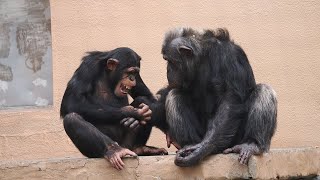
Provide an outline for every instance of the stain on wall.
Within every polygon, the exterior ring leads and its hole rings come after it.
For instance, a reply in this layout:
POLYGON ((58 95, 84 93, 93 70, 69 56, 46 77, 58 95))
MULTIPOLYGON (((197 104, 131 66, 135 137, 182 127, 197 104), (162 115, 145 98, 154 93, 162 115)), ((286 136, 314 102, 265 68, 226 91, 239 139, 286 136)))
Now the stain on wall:
POLYGON ((17 47, 19 51, 19 54, 25 56, 25 64, 27 68, 33 70, 33 72, 39 71, 44 63, 43 57, 47 51, 47 48, 50 47, 51 40, 50 39, 50 29, 48 25, 50 23, 50 19, 46 19, 44 11, 45 11, 49 4, 44 1, 35 0, 31 0, 26 3, 26 7, 27 13, 30 18, 35 21, 31 22, 30 23, 28 19, 18 25, 16 33, 17 47))
MULTIPOLYGON (((10 48, 9 34, 10 30, 9 27, 9 23, 0 23, 0 58, 7 58, 9 56, 10 48)), ((2 19, 0 15, 0 22, 2 22, 3 18, 2 19)))
POLYGON ((46 106, 52 104, 52 67, 51 44, 51 28, 50 7, 49 0, 0 0, 0 108, 6 107, 25 106, 46 106))
POLYGON ((4 65, 0 63, 0 80, 5 81, 12 81, 13 79, 13 75, 11 67, 9 66, 4 65))
POLYGON ((50 45, 49 33, 46 28, 46 23, 48 22, 43 22, 43 24, 32 24, 27 22, 25 23, 21 23, 17 28, 16 34, 17 43, 17 47, 19 51, 19 54, 22 55, 26 58, 25 60, 25 64, 27 68, 33 70, 33 72, 37 72, 37 71, 41 70, 41 67, 44 63, 43 57, 47 51, 48 45, 50 45))

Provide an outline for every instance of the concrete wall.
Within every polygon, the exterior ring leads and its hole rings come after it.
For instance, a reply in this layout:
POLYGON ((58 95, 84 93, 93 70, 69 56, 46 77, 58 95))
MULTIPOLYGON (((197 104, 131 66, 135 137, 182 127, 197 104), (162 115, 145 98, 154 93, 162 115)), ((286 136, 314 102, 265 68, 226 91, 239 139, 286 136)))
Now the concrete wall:
MULTIPOLYGON (((277 92, 279 100, 278 125, 277 131, 272 143, 272 147, 287 147, 320 146, 320 125, 319 121, 320 107, 320 70, 320 37, 319 33, 320 21, 320 1, 315 0, 251 1, 242 0, 226 1, 152 1, 140 0, 134 1, 126 0, 116 1, 98 0, 94 1, 76 0, 51 0, 52 36, 53 76, 53 107, 38 109, 24 109, 4 110, 0 111, 1 120, 0 129, 0 160, 23 159, 32 159, 56 157, 72 157, 81 156, 65 134, 59 116, 59 110, 61 99, 68 81, 79 64, 84 52, 94 50, 107 50, 122 46, 130 47, 143 57, 141 74, 147 85, 155 92, 166 84, 166 75, 165 64, 160 53, 161 46, 164 34, 168 29, 181 26, 190 26, 198 29, 224 27, 228 28, 233 39, 245 49, 254 70, 257 82, 264 82, 272 85, 277 92)), ((154 130, 149 142, 150 145, 165 146, 165 137, 160 131, 154 130)))

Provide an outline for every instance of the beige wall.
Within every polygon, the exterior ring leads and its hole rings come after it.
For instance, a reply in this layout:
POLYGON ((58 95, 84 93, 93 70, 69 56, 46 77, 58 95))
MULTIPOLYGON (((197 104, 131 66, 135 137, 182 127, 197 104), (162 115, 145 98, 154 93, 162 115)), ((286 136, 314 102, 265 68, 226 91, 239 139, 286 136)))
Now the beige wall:
MULTIPOLYGON (((272 143, 272 148, 281 147, 320 146, 319 122, 320 106, 320 58, 320 1, 315 0, 251 1, 242 0, 228 1, 174 1, 164 0, 160 1, 132 0, 111 1, 103 0, 90 1, 80 0, 51 0, 54 100, 53 108, 34 109, 4 110, 0 111, 1 120, 0 129, 0 160, 81 156, 66 136, 59 118, 59 110, 61 99, 68 81, 79 64, 84 52, 94 50, 109 50, 121 46, 129 46, 143 57, 141 74, 147 85, 155 92, 166 84, 166 75, 165 64, 160 53, 163 36, 168 29, 181 26, 193 27, 198 29, 224 27, 228 28, 233 39, 245 49, 254 70, 257 82, 263 82, 271 84, 277 92, 279 100, 278 125, 277 131, 272 143)), ((149 145, 165 146, 165 136, 157 130, 153 130, 149 145)))

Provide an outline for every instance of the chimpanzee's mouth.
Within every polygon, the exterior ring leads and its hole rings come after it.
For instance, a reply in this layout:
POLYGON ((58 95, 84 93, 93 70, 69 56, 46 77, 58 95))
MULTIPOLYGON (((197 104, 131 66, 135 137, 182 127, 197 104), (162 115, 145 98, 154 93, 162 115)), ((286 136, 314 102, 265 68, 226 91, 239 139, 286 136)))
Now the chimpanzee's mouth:
POLYGON ((121 83, 120 88, 121 93, 126 94, 128 94, 131 89, 132 88, 123 84, 122 85, 121 83))

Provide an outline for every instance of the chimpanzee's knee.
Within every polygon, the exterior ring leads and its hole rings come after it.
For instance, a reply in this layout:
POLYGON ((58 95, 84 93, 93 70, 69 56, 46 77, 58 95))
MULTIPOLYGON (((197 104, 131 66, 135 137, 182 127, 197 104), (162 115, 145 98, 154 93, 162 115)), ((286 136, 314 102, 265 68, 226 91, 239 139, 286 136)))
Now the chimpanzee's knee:
POLYGON ((69 127, 72 123, 73 125, 74 121, 78 121, 76 120, 82 117, 78 114, 73 112, 68 114, 63 118, 63 122, 64 126, 69 127))
POLYGON ((166 110, 166 118, 167 122, 169 125, 169 127, 175 126, 178 122, 176 121, 181 121, 181 115, 179 112, 178 105, 180 97, 179 96, 177 92, 177 90, 173 89, 168 93, 165 104, 166 110))
POLYGON ((173 88, 168 94, 166 100, 166 119, 169 126, 168 132, 170 137, 182 147, 185 145, 192 143, 192 144, 200 142, 203 130, 200 126, 198 119, 193 110, 194 109, 190 109, 190 105, 187 101, 186 97, 179 93, 179 90, 173 88))
POLYGON ((90 123, 85 121, 79 114, 75 113, 70 113, 65 116, 63 120, 64 128, 67 134, 74 144, 79 150, 82 154, 90 158, 96 158, 103 157, 106 149, 106 146, 104 142, 106 137, 97 129, 91 124, 90 123))
POLYGON ((75 133, 73 132, 77 130, 78 123, 79 124, 82 119, 82 117, 78 114, 73 112, 68 114, 63 118, 63 122, 64 128, 69 137, 71 138, 70 135, 70 133, 75 133))
POLYGON ((272 87, 266 84, 257 84, 255 90, 251 93, 248 104, 249 108, 248 117, 246 125, 244 138, 243 142, 248 142, 252 141, 257 144, 259 148, 263 151, 268 151, 269 147, 270 147, 271 139, 275 132, 277 124, 277 101, 276 94, 272 87))

